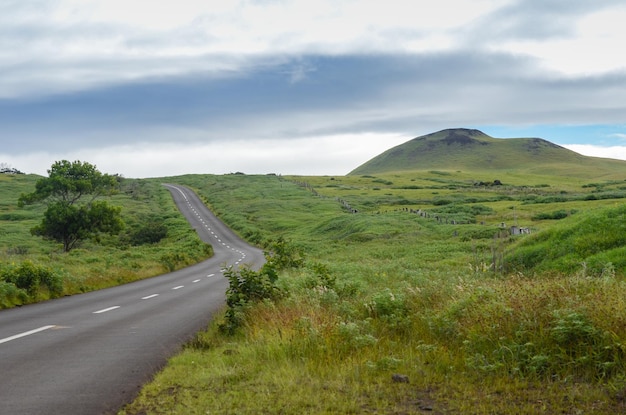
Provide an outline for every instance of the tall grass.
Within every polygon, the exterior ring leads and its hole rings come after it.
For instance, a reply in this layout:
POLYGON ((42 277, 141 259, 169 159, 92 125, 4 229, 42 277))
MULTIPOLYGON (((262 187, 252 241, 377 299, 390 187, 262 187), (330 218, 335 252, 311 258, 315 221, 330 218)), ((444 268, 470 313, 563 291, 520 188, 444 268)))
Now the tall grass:
POLYGON ((590 275, 600 276, 606 273, 612 273, 616 271, 623 275, 626 270, 626 206, 622 205, 618 207, 582 213, 568 220, 554 226, 550 229, 526 239, 510 252, 507 259, 510 267, 514 269, 534 269, 538 271, 556 271, 564 273, 572 273, 579 269, 584 268, 584 272, 590 275))

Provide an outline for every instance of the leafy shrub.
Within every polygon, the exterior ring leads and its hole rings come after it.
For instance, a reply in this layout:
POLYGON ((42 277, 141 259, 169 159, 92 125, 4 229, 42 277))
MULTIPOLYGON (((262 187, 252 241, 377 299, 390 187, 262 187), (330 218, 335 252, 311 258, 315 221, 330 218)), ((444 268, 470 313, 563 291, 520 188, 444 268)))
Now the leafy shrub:
POLYGON ((1 279, 6 282, 12 284, 19 289, 24 290, 33 301, 37 298, 43 285, 48 291, 50 297, 53 298, 60 296, 63 291, 63 282, 61 276, 46 267, 32 263, 31 261, 25 261, 18 265, 10 266, 2 270, 1 279))
POLYGON ((18 288, 12 283, 0 281, 0 308, 9 308, 15 305, 25 304, 28 300, 28 294, 23 290, 18 288))
POLYGON ((220 325, 220 330, 225 333, 232 334, 243 324, 245 317, 245 309, 253 302, 257 302, 266 299, 271 300, 275 299, 280 295, 281 291, 276 285, 278 275, 276 270, 272 264, 266 263, 259 271, 255 271, 247 267, 242 267, 236 270, 231 266, 224 271, 224 275, 229 281, 229 287, 226 292, 226 302, 228 307, 225 314, 225 322, 220 325))
POLYGON ((571 214, 575 213, 575 211, 557 210, 558 211, 551 212, 547 212, 539 213, 531 217, 532 220, 557 220, 565 218, 571 214))
POLYGON ((453 203, 453 201, 449 199, 438 198, 432 201, 433 206, 434 205, 437 206, 441 206, 448 205, 453 203))
POLYGON ((291 268, 298 268, 304 265, 304 260, 302 252, 297 248, 289 243, 284 238, 280 237, 279 238, 269 243, 269 248, 264 252, 267 262, 273 267, 279 270, 291 268))
POLYGON ((156 220, 149 220, 133 231, 129 235, 129 240, 132 245, 152 244, 157 243, 167 236, 168 228, 162 223, 156 220))
POLYGON ((266 262, 258 272, 246 267, 241 267, 236 271, 232 266, 224 271, 224 275, 229 281, 229 287, 226 292, 226 302, 228 307, 225 313, 225 322, 220 325, 220 330, 231 335, 243 324, 245 317, 245 310, 253 303, 265 300, 275 300, 283 294, 282 290, 276 285, 279 270, 302 267, 304 261, 299 250, 287 243, 282 237, 270 244, 270 249, 265 252, 266 262))
POLYGON ((404 330, 410 325, 409 309, 403 295, 394 294, 391 290, 388 289, 383 292, 374 295, 371 301, 366 304, 367 311, 371 317, 379 319, 387 324, 391 329, 404 330))
POLYGON ((334 289, 336 285, 336 277, 332 275, 330 271, 326 265, 319 263, 314 263, 310 266, 312 274, 308 275, 305 281, 305 286, 310 289, 322 287, 328 289, 334 289))
POLYGON ((170 272, 174 271, 181 265, 185 265, 190 261, 190 257, 186 254, 182 252, 167 252, 160 257, 160 261, 167 271, 170 272))

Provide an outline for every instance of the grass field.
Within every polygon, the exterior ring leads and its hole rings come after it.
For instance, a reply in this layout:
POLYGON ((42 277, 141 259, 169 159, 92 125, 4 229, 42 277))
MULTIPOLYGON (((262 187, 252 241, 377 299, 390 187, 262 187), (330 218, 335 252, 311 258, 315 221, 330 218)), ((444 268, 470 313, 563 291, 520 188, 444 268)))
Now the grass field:
POLYGON ((614 178, 594 183, 583 180, 522 175, 490 177, 488 173, 469 176, 459 172, 430 171, 363 177, 190 176, 171 179, 195 188, 215 211, 242 235, 260 244, 280 235, 304 253, 306 266, 281 273, 279 284, 287 295, 279 300, 260 302, 248 308, 244 326, 234 335, 224 335, 219 329, 220 319, 170 363, 122 414, 209 413, 299 413, 463 413, 613 413, 625 411, 624 342, 626 334, 624 292, 624 264, 608 256, 595 267, 587 264, 589 250, 569 251, 570 261, 548 255, 538 268, 520 268, 532 247, 556 241, 543 235, 557 233, 562 245, 579 246, 576 242, 600 233, 606 236, 606 250, 619 249, 624 182, 614 178), (502 222, 532 229, 532 234, 512 236, 501 230, 502 222), (492 182, 498 178, 502 186, 475 186, 475 182, 492 182), (429 211, 429 218, 410 211, 429 211), (451 217, 467 223, 452 225, 451 217), (586 230, 575 232, 583 222, 586 230), (551 214, 563 210, 566 216, 551 214))
MULTIPOLYGON (((276 283, 282 296, 246 304, 242 325, 231 335, 221 330, 222 315, 173 359, 120 414, 420 414, 424 413, 491 414, 602 414, 626 412, 626 290, 623 254, 626 181, 618 175, 579 178, 513 173, 494 175, 490 172, 431 171, 369 175, 298 177, 231 175, 189 175, 161 180, 191 186, 223 220, 249 241, 264 247, 281 237, 304 258, 304 265, 282 270, 276 283), (530 229, 530 234, 510 235, 512 225, 530 229)), ((118 273, 132 274, 133 262, 159 273, 166 269, 161 253, 173 250, 192 233, 157 180, 128 181, 114 201, 122 206, 130 229, 141 224, 145 215, 156 213, 169 226, 169 235, 162 243, 130 248, 110 239, 103 246, 86 243, 78 252, 62 255, 56 246, 31 236, 27 230, 36 223, 41 208, 16 209, 16 193, 33 185, 33 178, 15 176, 0 183, 0 217, 3 233, 0 242, 3 263, 25 260, 44 261, 67 276, 67 287, 98 288, 94 280, 118 273)))
MULTIPOLYGON (((213 249, 202 242, 178 211, 168 191, 158 181, 140 180, 125 180, 120 192, 111 199, 110 204, 122 206, 126 228, 121 235, 113 237, 103 236, 100 244, 87 240, 67 254, 63 253, 60 244, 30 235, 30 229, 41 221, 45 205, 35 205, 18 208, 17 201, 21 193, 32 193, 38 177, 29 175, 0 175, 0 276, 10 273, 26 264, 53 274, 63 280, 62 291, 55 295, 69 295, 108 287, 156 275, 197 262, 210 256, 213 249), (156 244, 132 244, 133 232, 154 223, 163 224, 167 230, 167 236, 156 244)), ((0 308, 48 299, 52 294, 44 287, 36 292, 24 293, 18 291, 0 279, 0 308)))

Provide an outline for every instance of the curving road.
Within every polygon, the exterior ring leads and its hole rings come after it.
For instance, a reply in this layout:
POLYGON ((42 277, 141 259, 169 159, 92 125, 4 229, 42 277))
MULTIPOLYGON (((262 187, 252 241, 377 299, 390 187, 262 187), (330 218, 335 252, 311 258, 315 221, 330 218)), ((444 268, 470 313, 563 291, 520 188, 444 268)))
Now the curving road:
POLYGON ((258 268, 264 260, 262 251, 245 243, 211 213, 192 191, 182 186, 166 185, 182 213, 203 239, 214 247, 214 257, 199 264, 175 272, 125 285, 8 310, 0 311, 0 415, 113 414, 134 398, 143 384, 166 363, 166 359, 178 351, 181 345, 209 323, 212 313, 223 306, 228 283, 221 271, 225 266, 245 264, 258 268))

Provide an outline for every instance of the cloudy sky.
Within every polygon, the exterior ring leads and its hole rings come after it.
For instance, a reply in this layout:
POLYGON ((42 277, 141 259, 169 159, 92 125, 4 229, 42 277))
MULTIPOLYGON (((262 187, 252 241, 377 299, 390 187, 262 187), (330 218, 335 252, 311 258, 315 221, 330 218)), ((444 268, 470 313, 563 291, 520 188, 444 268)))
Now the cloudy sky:
POLYGON ((626 2, 620 0, 183 0, 0 0, 0 162, 29 173, 44 174, 53 162, 60 159, 90 161, 102 171, 132 177, 156 177, 190 173, 227 173, 231 172, 330 175, 345 174, 386 149, 421 135, 452 127, 477 128, 494 137, 540 137, 588 155, 626 159, 626 54, 622 53, 626 30, 626 2))

